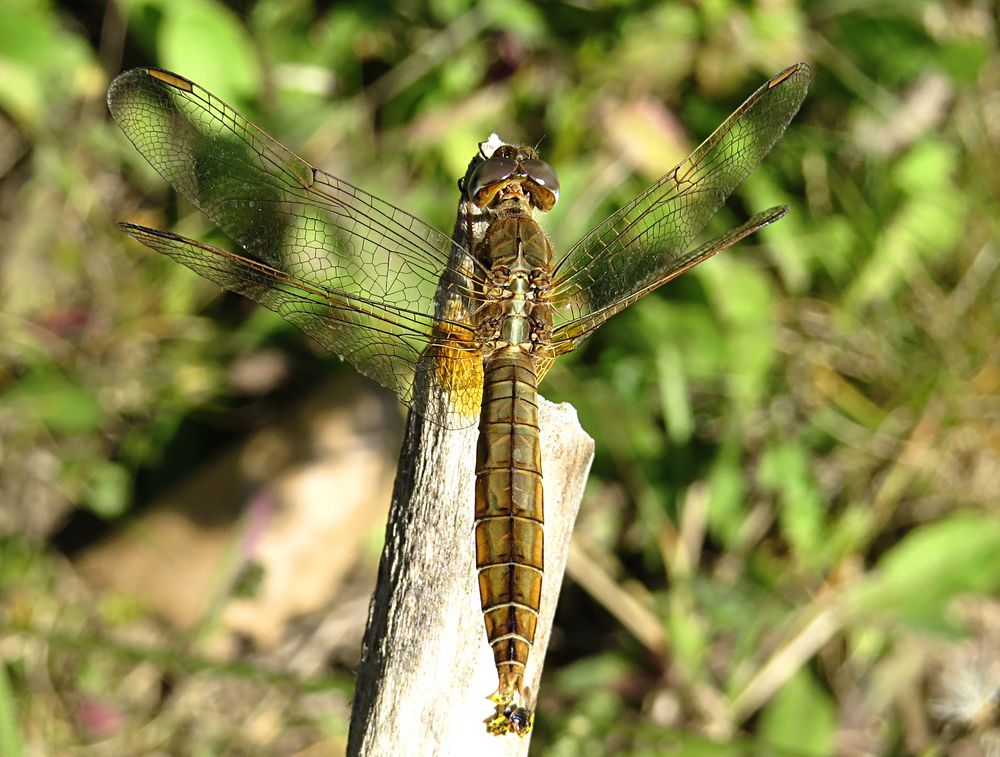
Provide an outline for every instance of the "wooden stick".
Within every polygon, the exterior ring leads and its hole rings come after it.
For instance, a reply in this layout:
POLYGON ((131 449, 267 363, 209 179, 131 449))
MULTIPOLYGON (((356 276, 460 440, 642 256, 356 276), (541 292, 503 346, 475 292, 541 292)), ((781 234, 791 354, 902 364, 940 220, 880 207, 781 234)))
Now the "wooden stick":
MULTIPOLYGON (((370 607, 351 720, 347 755, 474 755, 478 757, 526 755, 530 737, 488 735, 485 723, 496 711, 487 697, 497 688, 497 676, 481 613, 476 576, 473 533, 475 443, 477 430, 446 431, 411 414, 398 469, 378 582, 370 607)), ((536 694, 567 558, 570 537, 593 456, 594 441, 584 433, 570 404, 555 405, 539 398, 545 502, 545 566, 541 611, 525 677, 527 689, 536 694)), ((535 718, 545 718, 544 699, 535 718)))

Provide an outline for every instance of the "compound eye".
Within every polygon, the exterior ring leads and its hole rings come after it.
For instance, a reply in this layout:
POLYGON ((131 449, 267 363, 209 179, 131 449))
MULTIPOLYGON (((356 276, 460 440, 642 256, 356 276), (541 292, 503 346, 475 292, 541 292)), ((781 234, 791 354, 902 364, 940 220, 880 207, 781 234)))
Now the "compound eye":
POLYGON ((527 158, 520 161, 518 174, 529 178, 528 190, 531 195, 533 205, 543 211, 550 211, 557 201, 559 196, 559 181, 553 168, 548 164, 536 158, 527 158))
POLYGON ((480 163, 473 171, 466 186, 467 197, 481 207, 487 205, 495 192, 489 192, 490 188, 510 178, 517 168, 517 163, 514 159, 501 157, 494 157, 480 163))
POLYGON ((546 190, 551 194, 552 198, 549 208, 558 200, 559 194, 559 182, 555 170, 548 164, 538 159, 527 159, 521 161, 520 165, 523 172, 535 183, 546 190))

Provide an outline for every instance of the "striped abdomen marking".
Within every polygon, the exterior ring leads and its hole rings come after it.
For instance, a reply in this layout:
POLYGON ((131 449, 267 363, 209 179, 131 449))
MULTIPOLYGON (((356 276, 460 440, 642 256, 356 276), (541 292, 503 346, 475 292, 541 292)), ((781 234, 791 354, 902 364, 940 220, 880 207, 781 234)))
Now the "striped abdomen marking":
POLYGON ((534 638, 541 597, 543 561, 543 495, 537 405, 536 375, 530 356, 518 351, 506 350, 497 354, 486 366, 477 455, 475 533, 480 592, 488 639, 493 651, 500 682, 498 695, 511 696, 520 691, 523 673, 534 638))

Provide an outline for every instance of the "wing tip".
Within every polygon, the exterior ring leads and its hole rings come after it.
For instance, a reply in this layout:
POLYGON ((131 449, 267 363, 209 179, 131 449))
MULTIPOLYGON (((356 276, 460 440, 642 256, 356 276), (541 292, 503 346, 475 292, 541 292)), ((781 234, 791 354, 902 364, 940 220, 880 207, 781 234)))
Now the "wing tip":
POLYGON ((790 66, 771 78, 766 85, 767 89, 772 89, 782 84, 792 77, 800 74, 804 75, 807 81, 811 81, 812 75, 812 68, 807 62, 801 61, 790 66))
POLYGON ((756 215, 759 217, 765 219, 765 225, 769 225, 769 224, 779 220, 789 213, 790 207, 787 203, 767 209, 756 215))
POLYGON ((112 115, 117 120, 119 103, 118 94, 120 89, 127 86, 134 80, 138 78, 153 79, 159 86, 166 86, 189 93, 193 92, 196 85, 193 81, 167 70, 151 67, 135 67, 122 72, 111 81, 107 93, 107 104, 112 115))
POLYGON ((121 221, 116 224, 120 231, 138 241, 145 243, 145 240, 152 238, 162 238, 186 243, 192 241, 185 238, 172 232, 153 228, 126 221, 121 221))
POLYGON ((116 223, 118 230, 135 239, 137 233, 141 233, 147 230, 147 228, 131 222, 124 221, 120 221, 116 223))
POLYGON ((141 70, 145 71, 146 75, 168 86, 187 92, 193 92, 195 85, 193 81, 172 72, 162 69, 149 67, 141 70))

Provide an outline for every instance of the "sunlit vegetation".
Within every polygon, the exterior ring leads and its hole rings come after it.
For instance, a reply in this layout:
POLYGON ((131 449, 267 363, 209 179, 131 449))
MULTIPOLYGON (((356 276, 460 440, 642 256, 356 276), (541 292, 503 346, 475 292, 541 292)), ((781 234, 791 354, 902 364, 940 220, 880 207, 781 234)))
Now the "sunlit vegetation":
POLYGON ((449 2, 348 4, 144 0, 126 5, 10 3, 0 11, 0 630, 0 754, 334 754, 343 752, 353 676, 381 539, 401 411, 285 322, 129 241, 114 226, 122 218, 225 245, 227 240, 166 186, 109 120, 103 97, 112 76, 133 65, 164 66, 209 87, 308 160, 449 231, 460 177, 478 142, 495 130, 507 141, 533 143, 561 175, 562 199, 543 225, 560 250, 684 156, 768 76, 801 59, 814 66, 814 86, 784 138, 710 225, 713 235, 772 205, 789 204, 789 216, 623 312, 549 374, 542 394, 574 405, 598 446, 541 690, 532 752, 545 755, 978 754, 1000 749, 1000 339, 1000 59, 997 10, 989 2, 925 2, 497 3, 449 2), (276 534, 306 531, 352 495, 340 485, 315 492, 307 476, 345 459, 367 488, 334 529, 345 541, 310 547, 345 560, 320 569, 276 534), (267 589, 284 567, 294 591, 267 589), (355 440, 338 448, 329 428, 355 440), (330 422, 317 408, 343 408, 330 422))

